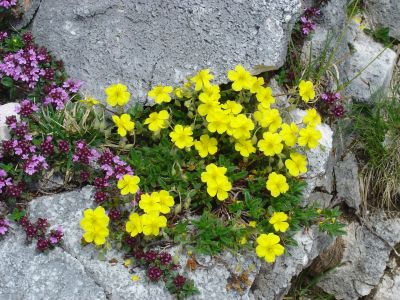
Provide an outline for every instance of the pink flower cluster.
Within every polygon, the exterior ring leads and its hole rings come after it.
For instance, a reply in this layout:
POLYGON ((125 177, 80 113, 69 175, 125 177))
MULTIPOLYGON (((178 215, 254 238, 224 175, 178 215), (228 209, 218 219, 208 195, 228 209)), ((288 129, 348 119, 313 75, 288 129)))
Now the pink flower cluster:
POLYGON ((0 77, 7 76, 11 77, 15 81, 19 81, 25 83, 30 89, 34 89, 40 78, 40 77, 45 75, 45 70, 38 64, 46 62, 49 60, 49 56, 47 52, 44 48, 37 49, 33 46, 28 46, 27 48, 21 49, 15 53, 11 52, 5 55, 1 64, 0 65, 0 77))
POLYGON ((0 7, 6 8, 7 9, 12 7, 16 5, 17 4, 17 0, 0 0, 0 7))
POLYGON ((17 113, 23 117, 28 117, 35 112, 37 112, 39 108, 38 107, 36 104, 31 101, 27 99, 23 99, 25 100, 22 100, 19 106, 17 107, 16 112, 17 113))
POLYGON ((102 172, 102 174, 90 179, 90 172, 84 170, 84 168, 80 167, 80 175, 82 182, 91 182, 96 188, 95 198, 96 202, 100 203, 105 202, 109 194, 108 187, 116 185, 110 185, 110 181, 116 181, 122 178, 126 174, 134 175, 130 166, 119 158, 120 157, 115 155, 108 149, 106 149, 101 153, 94 148, 90 148, 84 141, 78 141, 75 146, 73 157, 73 161, 82 163, 84 165, 97 164, 102 172))
POLYGON ((10 224, 8 220, 4 219, 0 219, 0 236, 4 236, 7 232, 9 228, 9 227, 10 224))
POLYGON ((47 234, 49 224, 47 220, 42 218, 37 219, 36 223, 30 222, 27 216, 23 216, 19 221, 20 225, 24 228, 26 235, 28 241, 31 242, 35 238, 37 239, 37 243, 36 247, 38 251, 43 252, 47 250, 52 249, 56 246, 60 245, 62 241, 63 233, 62 229, 59 225, 56 229, 51 229, 49 234, 47 234))
POLYGON ((48 163, 47 165, 46 158, 40 153, 39 153, 37 148, 32 142, 32 136, 28 134, 28 127, 26 122, 17 122, 15 116, 9 116, 6 121, 7 124, 11 130, 11 134, 13 134, 16 138, 9 140, 4 140, 2 143, 2 147, 0 157, 3 157, 4 155, 13 156, 17 156, 21 158, 23 162, 23 169, 26 174, 32 175, 40 171, 48 168, 48 163))
POLYGON ((304 36, 307 36, 311 33, 316 29, 316 23, 311 19, 320 15, 320 10, 317 8, 312 7, 310 8, 305 9, 304 15, 300 18, 301 31, 304 36))
POLYGON ((0 169, 0 194, 2 194, 6 187, 12 185, 12 179, 9 177, 7 177, 7 172, 2 169, 0 169))
POLYGON ((322 102, 323 101, 327 107, 334 116, 339 118, 343 116, 345 114, 345 110, 343 105, 338 102, 342 99, 340 93, 336 92, 326 92, 321 95, 322 102))

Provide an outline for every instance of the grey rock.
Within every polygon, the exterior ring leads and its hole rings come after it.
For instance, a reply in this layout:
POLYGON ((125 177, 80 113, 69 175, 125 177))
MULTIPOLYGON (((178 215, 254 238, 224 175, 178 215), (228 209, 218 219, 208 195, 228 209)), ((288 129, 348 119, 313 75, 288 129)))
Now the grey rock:
POLYGON ((364 220, 364 225, 354 222, 350 223, 346 229, 347 233, 342 239, 344 243, 342 258, 337 267, 326 275, 321 280, 317 285, 326 292, 333 295, 338 299, 357 299, 370 294, 371 290, 379 283, 380 279, 384 273, 392 248, 400 241, 400 218, 389 219, 383 212, 379 212, 373 214, 364 220))
POLYGON ((9 131, 8 127, 5 122, 7 117, 12 115, 16 115, 19 121, 19 117, 15 111, 19 104, 15 103, 11 102, 13 103, 7 103, 3 105, 0 105, 0 142, 3 140, 8 139, 10 138, 9 131))
MULTIPOLYGON (((347 1, 345 0, 332 0, 324 3, 321 7, 321 16, 316 19, 317 23, 317 26, 314 32, 312 33, 311 38, 305 41, 303 47, 303 59, 309 60, 310 48, 311 50, 311 54, 313 59, 319 58, 325 49, 327 52, 327 57, 336 48, 335 59, 340 58, 347 49, 346 45, 345 36, 346 9, 347 1), (341 38, 342 30, 344 35, 341 38), (337 47, 337 44, 341 45, 337 47)), ((308 3, 307 7, 315 6, 316 5, 315 1, 310 1, 314 3, 308 3)))
POLYGON ((371 299, 378 300, 398 300, 400 293, 400 268, 396 262, 393 258, 388 265, 388 267, 378 286, 377 286, 371 299))
POLYGON ((399 26, 400 22, 400 2, 397 0, 369 0, 364 2, 366 7, 365 11, 370 21, 371 21, 378 27, 389 27, 389 35, 394 38, 400 39, 400 30, 399 26))
POLYGON ((19 29, 28 28, 28 30, 34 17, 37 12, 42 1, 43 0, 33 0, 25 1, 27 0, 23 1, 17 1, 19 5, 21 12, 23 13, 20 20, 13 21, 15 27, 19 29))
POLYGON ((329 194, 322 192, 312 192, 308 199, 304 199, 302 205, 302 206, 311 205, 315 205, 320 208, 323 209, 329 208, 333 197, 331 194, 329 194))
POLYGON ((334 170, 336 181, 336 185, 337 197, 344 200, 349 207, 354 208, 358 213, 361 203, 361 199, 360 186, 358 172, 358 166, 354 153, 348 153, 342 161, 340 161, 335 165, 334 170))
POLYGON ((16 229, 6 235, 5 239, 0 241, 0 255, 1 259, 0 268, 0 299, 6 300, 23 299, 28 299, 32 300, 41 299, 60 299, 65 300, 94 299, 106 299, 106 294, 102 288, 87 274, 84 266, 76 259, 66 252, 59 248, 45 254, 37 252, 34 244, 28 245, 25 244, 25 234, 21 229, 16 229))
MULTIPOLYGON (((79 225, 83 210, 93 206, 93 188, 87 187, 80 190, 51 196, 38 198, 30 203, 30 213, 33 218, 44 216, 53 224, 60 224, 65 231, 64 244, 65 251, 77 259, 85 268, 88 275, 102 287, 110 299, 173 299, 169 293, 162 284, 153 284, 146 281, 146 275, 143 270, 135 269, 136 274, 141 278, 136 282, 131 282, 129 270, 123 266, 123 254, 115 250, 108 251, 104 259, 100 260, 98 253, 92 245, 81 246, 81 238, 83 233, 79 225), (111 259, 119 261, 116 263, 108 263, 111 259)), ((238 275, 245 270, 249 276, 249 281, 252 283, 260 268, 261 263, 253 253, 235 254, 225 253, 217 258, 198 257, 200 263, 207 268, 199 268, 194 272, 187 274, 194 281, 201 293, 193 299, 223 299, 227 296, 231 299, 247 299, 247 290, 242 296, 233 291, 226 291, 227 280, 233 274, 238 275)), ((170 249, 171 254, 179 257, 181 266, 185 266, 188 258, 187 254, 183 253, 178 247, 170 249)))
POLYGON ((294 237, 298 244, 298 246, 292 249, 289 249, 289 254, 278 258, 275 264, 263 266, 254 283, 252 290, 254 299, 262 299, 275 300, 282 299, 284 295, 288 292, 292 278, 296 276, 304 269, 311 264, 314 258, 322 251, 332 243, 333 239, 328 236, 324 233, 320 233, 317 227, 314 226, 306 232, 299 232, 294 237))
POLYGON ((166 1, 134 1, 122 0, 104 1, 92 0, 82 1, 42 0, 32 24, 32 31, 38 43, 49 48, 54 55, 64 60, 68 73, 73 77, 84 81, 83 91, 99 98, 105 98, 102 89, 111 83, 120 82, 127 84, 135 99, 139 98, 143 100, 150 86, 157 84, 177 84, 200 69, 211 68, 216 74, 216 83, 226 82, 226 72, 237 64, 241 64, 257 73, 267 70, 276 69, 283 65, 286 55, 288 40, 293 25, 300 11, 301 5, 300 0, 282 0, 224 1, 212 0, 166 1))
POLYGON ((395 67, 397 55, 393 50, 385 48, 364 33, 358 27, 352 29, 355 34, 349 34, 348 42, 355 52, 344 62, 342 68, 341 81, 345 83, 353 80, 345 89, 346 94, 350 95, 355 102, 372 102, 374 98, 370 96, 385 89, 389 86, 391 80, 394 67, 395 67), (361 71, 363 73, 355 78, 361 71))

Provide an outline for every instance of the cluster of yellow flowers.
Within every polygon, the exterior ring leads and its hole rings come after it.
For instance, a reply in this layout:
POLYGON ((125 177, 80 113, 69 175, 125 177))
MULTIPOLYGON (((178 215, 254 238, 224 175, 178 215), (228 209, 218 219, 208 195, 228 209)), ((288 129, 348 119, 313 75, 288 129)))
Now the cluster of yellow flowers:
MULTIPOLYGON (((246 113, 240 99, 236 101, 230 100, 220 103, 221 96, 220 87, 209 82, 215 77, 206 69, 200 71, 180 88, 175 90, 174 95, 181 99, 184 94, 188 95, 187 108, 194 108, 194 113, 202 119, 206 129, 200 136, 198 140, 193 136, 194 123, 189 125, 179 124, 174 125, 173 129, 169 134, 172 142, 180 149, 190 149, 193 145, 201 158, 216 154, 219 148, 217 139, 209 134, 226 134, 231 137, 235 149, 245 158, 257 152, 257 147, 265 156, 272 157, 281 154, 285 146, 289 148, 304 147, 311 149, 317 146, 322 134, 316 127, 322 121, 315 109, 309 109, 303 120, 305 127, 300 129, 294 122, 284 123, 278 109, 270 107, 276 102, 270 87, 264 87, 264 78, 252 76, 243 66, 239 65, 228 72, 228 77, 232 82, 232 89, 237 92, 248 91, 257 98, 257 109, 252 113, 246 113), (264 132, 261 139, 257 143, 256 131, 257 123, 264 132), (188 92, 194 84, 194 93, 198 93, 198 101, 188 92)), ((307 172, 307 157, 293 150, 285 163, 288 173, 292 176, 297 177, 307 172)), ((228 199, 227 192, 231 190, 231 184, 226 177, 221 175, 212 181, 206 181, 208 194, 212 197, 216 195, 219 200, 228 199)), ((272 196, 276 197, 283 193, 287 192, 289 188, 284 175, 273 172, 268 177, 266 188, 270 191, 272 196)), ((151 114, 144 123, 149 125, 149 130, 156 132, 169 126, 169 114, 165 109, 151 114)), ((169 86, 157 86, 147 94, 158 104, 172 101, 171 95, 174 90, 169 86)), ((316 97, 312 81, 301 81, 299 85, 299 95, 306 102, 316 97)))
POLYGON ((109 222, 109 218, 106 214, 104 209, 102 206, 98 206, 95 210, 89 209, 84 210, 84 216, 80 222, 80 226, 84 231, 83 237, 86 242, 90 243, 94 242, 97 245, 104 245, 106 238, 109 234, 108 226, 109 222))
MULTIPOLYGON (((238 153, 246 160, 252 155, 262 155, 268 158, 284 159, 282 166, 290 176, 297 177, 307 172, 307 157, 297 149, 303 147, 303 150, 317 148, 322 133, 316 128, 321 122, 321 118, 315 109, 308 109, 302 121, 303 126, 291 121, 285 123, 278 109, 274 108, 275 100, 272 89, 265 86, 264 78, 252 76, 243 66, 239 65, 233 70, 228 71, 228 79, 232 82, 230 91, 238 92, 235 100, 222 101, 220 87, 211 83, 215 76, 207 69, 201 70, 181 87, 174 89, 170 86, 156 86, 147 95, 158 104, 182 100, 188 109, 188 115, 193 121, 189 124, 174 124, 170 114, 166 109, 151 112, 143 122, 154 135, 170 128, 169 136, 173 144, 179 149, 191 150, 192 145, 202 159, 214 155, 225 146, 218 144, 218 135, 224 135, 238 153), (256 101, 254 105, 247 105, 252 98, 256 101), (248 106, 256 108, 249 112, 245 110, 248 106)), ((126 231, 133 237, 142 233, 147 236, 157 236, 162 228, 167 227, 167 220, 164 215, 169 213, 175 201, 168 191, 161 190, 156 192, 142 194, 138 206, 144 212, 140 215, 137 211, 131 213, 125 227, 126 231)), ((113 115, 112 119, 117 129, 117 133, 122 137, 134 133, 135 123, 129 114, 123 112, 122 107, 128 103, 130 96, 126 86, 122 84, 114 84, 105 89, 108 104, 113 107, 118 105, 120 115, 113 115)), ((201 174, 201 181, 206 184, 208 195, 222 201, 228 199, 233 186, 227 175, 227 169, 210 162, 201 174)), ((80 226, 85 230, 84 239, 88 242, 94 241, 97 245, 104 244, 108 231, 108 218, 101 206, 92 211, 91 209, 86 210, 80 226)), ((280 243, 280 237, 274 233, 262 234, 257 237, 256 254, 269 262, 275 261, 275 257, 284 254, 284 248, 280 243)), ((264 185, 273 198, 287 192, 290 188, 285 175, 270 170, 264 185)), ((122 195, 135 195, 139 189, 140 177, 126 174, 116 183, 122 195)), ((289 228, 288 215, 282 212, 274 212, 269 221, 276 232, 284 232, 289 228)), ((302 80, 298 86, 300 98, 306 103, 315 98, 315 90, 312 82, 302 80)), ((87 99, 88 103, 95 105, 97 100, 87 99)))
POLYGON ((201 181, 207 183, 207 190, 208 194, 212 197, 217 196, 218 200, 222 201, 228 198, 228 192, 232 189, 232 185, 229 181, 228 177, 225 175, 228 170, 224 167, 219 167, 214 164, 210 164, 206 167, 206 171, 201 174, 201 181))
MULTIPOLYGON (((126 231, 133 237, 141 233, 145 235, 151 235, 158 236, 160 229, 166 227, 167 223, 166 217, 159 214, 167 214, 170 212, 170 208, 175 204, 172 196, 165 189, 158 192, 153 192, 150 194, 146 193, 142 194, 139 203, 139 207, 145 212, 142 216, 135 212, 130 214, 128 222, 126 224, 126 231)), ((121 195, 136 194, 139 188, 140 178, 137 176, 126 174, 118 181, 117 186, 120 189, 121 195)))

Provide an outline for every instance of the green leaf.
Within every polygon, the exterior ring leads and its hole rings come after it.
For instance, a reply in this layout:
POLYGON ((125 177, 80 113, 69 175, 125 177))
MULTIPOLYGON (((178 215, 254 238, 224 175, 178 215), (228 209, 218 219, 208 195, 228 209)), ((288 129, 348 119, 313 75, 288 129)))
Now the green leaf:
POLYGON ((14 83, 13 79, 9 77, 5 76, 7 77, 3 77, 1 80, 1 84, 6 87, 10 88, 13 87, 14 83))

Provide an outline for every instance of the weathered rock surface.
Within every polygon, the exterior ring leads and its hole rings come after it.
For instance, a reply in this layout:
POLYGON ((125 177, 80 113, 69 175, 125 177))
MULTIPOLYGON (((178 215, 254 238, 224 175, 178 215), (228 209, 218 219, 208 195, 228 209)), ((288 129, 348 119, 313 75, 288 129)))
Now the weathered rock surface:
MULTIPOLYGON (((133 283, 128 269, 123 266, 123 259, 121 253, 112 250, 107 252, 105 259, 100 260, 98 251, 91 245, 81 246, 82 231, 78 225, 84 209, 92 206, 93 188, 87 187, 80 190, 51 196, 38 198, 32 201, 29 208, 32 219, 45 216, 51 224, 61 225, 64 231, 64 244, 63 249, 57 249, 47 255, 35 253, 34 246, 24 246, 22 241, 15 242, 11 237, 5 241, 0 241, 0 256, 8 258, 6 266, 0 268, 0 295, 10 292, 1 288, 3 285, 19 293, 11 295, 11 299, 19 298, 26 299, 41 299, 38 297, 29 298, 29 287, 32 286, 44 295, 49 295, 48 299, 103 299, 106 295, 108 299, 173 299, 168 291, 160 284, 154 284, 147 282, 146 275, 143 270, 138 269, 136 273, 141 279, 133 283), (27 285, 27 289, 19 290, 15 282, 27 285), (90 283, 96 284, 96 289, 91 293, 84 294, 93 288, 90 283), (63 288, 68 290, 71 285, 69 294, 63 294, 63 288), (15 265, 14 272, 10 272, 9 265, 15 265), (62 273, 65 268, 65 275, 58 275, 57 271, 62 273), (39 278, 32 276, 33 269, 39 278), (61 298, 56 298, 57 293, 61 293, 61 298), (81 288, 84 283, 88 283, 85 288, 81 288), (110 263, 111 259, 119 261, 110 263), (20 259, 24 254, 26 259, 20 259), (55 278, 46 278, 53 275, 55 278)), ((232 290, 228 292, 226 288, 228 278, 233 274, 239 275, 245 271, 249 274, 249 282, 253 282, 261 264, 254 254, 234 255, 226 253, 217 258, 203 257, 196 258, 202 265, 206 266, 188 274, 194 281, 201 293, 193 299, 248 299, 247 291, 242 296, 232 290)), ((179 252, 181 266, 185 266, 188 256, 179 252)), ((17 238, 23 239, 23 233, 17 232, 17 238)), ((172 254, 178 253, 179 248, 172 248, 172 254)))
POLYGON ((357 24, 352 24, 354 25, 348 35, 348 42, 353 52, 344 63, 341 69, 341 81, 344 83, 353 80, 347 87, 345 91, 347 95, 351 96, 354 101, 359 102, 370 102, 374 100, 371 97, 374 93, 387 88, 391 81, 394 67, 395 67, 397 55, 393 50, 384 48, 384 46, 376 42, 360 30, 357 24), (361 75, 356 78, 355 77, 362 71, 361 75))
POLYGON ((0 299, 4 300, 25 299, 58 299, 62 300, 79 299, 106 299, 106 294, 103 288, 98 285, 87 273, 84 266, 73 256, 59 248, 52 251, 48 254, 40 254, 36 252, 35 245, 25 245, 25 234, 20 230, 16 230, 8 234, 4 240, 0 241, 0 255, 1 259, 0 274, 0 299))
POLYGON ((399 299, 400 291, 400 268, 397 264, 395 259, 391 259, 388 265, 388 267, 378 286, 376 287, 375 292, 371 299, 378 300, 395 300, 399 299))
POLYGON ((378 27, 389 27, 389 35, 397 39, 400 39, 400 26, 399 28, 400 20, 400 1, 396 0, 369 0, 365 1, 366 13, 371 21, 378 27))
POLYGON ((354 209, 358 212, 361 204, 361 200, 360 185, 358 175, 358 165, 354 154, 350 153, 345 156, 344 160, 337 162, 334 168, 334 170, 336 181, 336 187, 337 197, 345 201, 348 206, 354 209))
POLYGON ((287 49, 287 44, 293 24, 300 11, 301 5, 300 0, 283 0, 225 1, 211 0, 169 1, 132 1, 124 0, 102 1, 94 0, 82 1, 74 0, 66 1, 42 0, 32 23, 32 31, 38 43, 47 47, 58 57, 64 60, 69 75, 85 82, 83 91, 104 99, 102 89, 109 84, 120 81, 127 84, 135 97, 139 96, 143 100, 150 86, 157 84, 176 84, 189 75, 193 75, 198 69, 211 68, 216 74, 216 83, 225 81, 226 71, 239 63, 257 73, 270 69, 275 69, 283 65, 287 49))
POLYGON ((319 253, 331 244, 333 240, 325 234, 319 232, 317 227, 312 227, 309 231, 297 233, 294 237, 298 244, 298 247, 289 250, 290 255, 277 258, 276 264, 270 265, 266 265, 262 266, 261 270, 252 288, 253 297, 256 299, 267 299, 269 300, 282 299, 284 295, 288 292, 292 278, 297 275, 312 262, 314 258, 318 256, 319 253))
POLYGON ((390 253, 395 245, 400 242, 400 218, 396 218, 388 219, 383 212, 372 214, 372 215, 364 220, 364 225, 357 222, 350 223, 346 228, 347 234, 339 239, 344 245, 341 257, 337 267, 321 279, 318 286, 328 293, 333 295, 338 299, 357 299, 361 297, 369 295, 373 288, 379 283, 380 279, 384 273, 389 257, 390 253))
POLYGON ((12 115, 16 115, 19 120, 19 117, 15 111, 15 110, 18 106, 18 103, 6 103, 8 104, 0 105, 0 141, 10 138, 8 126, 5 123, 7 117, 12 115))

